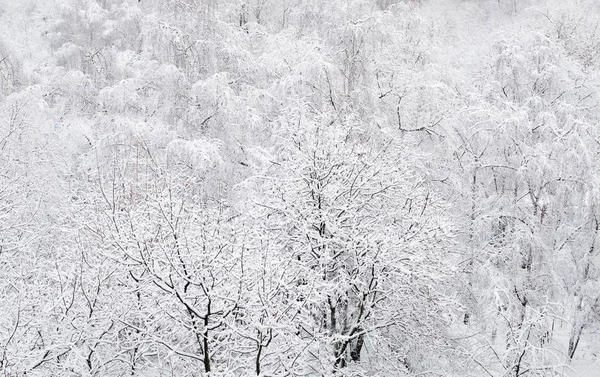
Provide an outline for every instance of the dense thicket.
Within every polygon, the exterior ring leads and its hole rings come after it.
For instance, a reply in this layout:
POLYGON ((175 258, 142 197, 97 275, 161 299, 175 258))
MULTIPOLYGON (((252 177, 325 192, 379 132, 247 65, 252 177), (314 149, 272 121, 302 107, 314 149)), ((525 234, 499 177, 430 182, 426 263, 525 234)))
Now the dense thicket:
POLYGON ((595 376, 600 302, 599 262, 600 244, 600 111, 600 7, 595 1, 283 0, 1 0, 0 5, 0 369, 4 376, 559 376, 595 376))

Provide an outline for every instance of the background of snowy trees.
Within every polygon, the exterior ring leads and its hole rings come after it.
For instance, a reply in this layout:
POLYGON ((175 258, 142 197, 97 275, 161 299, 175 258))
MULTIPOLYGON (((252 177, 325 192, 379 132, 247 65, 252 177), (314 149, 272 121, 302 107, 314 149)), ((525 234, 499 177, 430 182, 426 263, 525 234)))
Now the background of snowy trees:
POLYGON ((600 251, 600 6, 596 1, 510 0, 53 0, 1 0, 0 5, 0 370, 3 376, 459 376, 598 376, 600 311, 599 255, 600 251))

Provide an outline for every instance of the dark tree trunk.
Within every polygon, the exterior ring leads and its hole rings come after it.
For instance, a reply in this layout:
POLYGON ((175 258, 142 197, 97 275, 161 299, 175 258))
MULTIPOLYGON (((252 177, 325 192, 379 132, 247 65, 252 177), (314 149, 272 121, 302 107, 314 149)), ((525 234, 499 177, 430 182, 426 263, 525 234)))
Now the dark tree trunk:
POLYGON ((357 339, 356 344, 352 348, 350 356, 351 356, 352 361, 356 362, 360 362, 361 352, 364 342, 364 335, 361 334, 357 339))

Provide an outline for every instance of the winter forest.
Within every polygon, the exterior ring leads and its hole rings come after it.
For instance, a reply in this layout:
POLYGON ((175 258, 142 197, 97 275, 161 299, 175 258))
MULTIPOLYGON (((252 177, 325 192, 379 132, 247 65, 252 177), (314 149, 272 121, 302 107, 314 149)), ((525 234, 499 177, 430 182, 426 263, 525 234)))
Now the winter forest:
POLYGON ((0 0, 0 376, 5 377, 43 376, 172 377, 298 376, 599 377, 600 369, 600 2, 589 0, 0 0))

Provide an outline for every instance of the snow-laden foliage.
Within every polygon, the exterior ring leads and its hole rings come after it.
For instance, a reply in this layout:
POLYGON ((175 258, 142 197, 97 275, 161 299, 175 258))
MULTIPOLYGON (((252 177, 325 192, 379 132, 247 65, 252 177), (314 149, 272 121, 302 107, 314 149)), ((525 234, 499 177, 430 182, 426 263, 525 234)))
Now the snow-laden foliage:
POLYGON ((52 0, 48 2, 0 0, 0 373, 6 376, 533 376, 596 376, 600 312, 599 251, 600 218, 599 39, 600 8, 595 1, 483 0, 52 0))

